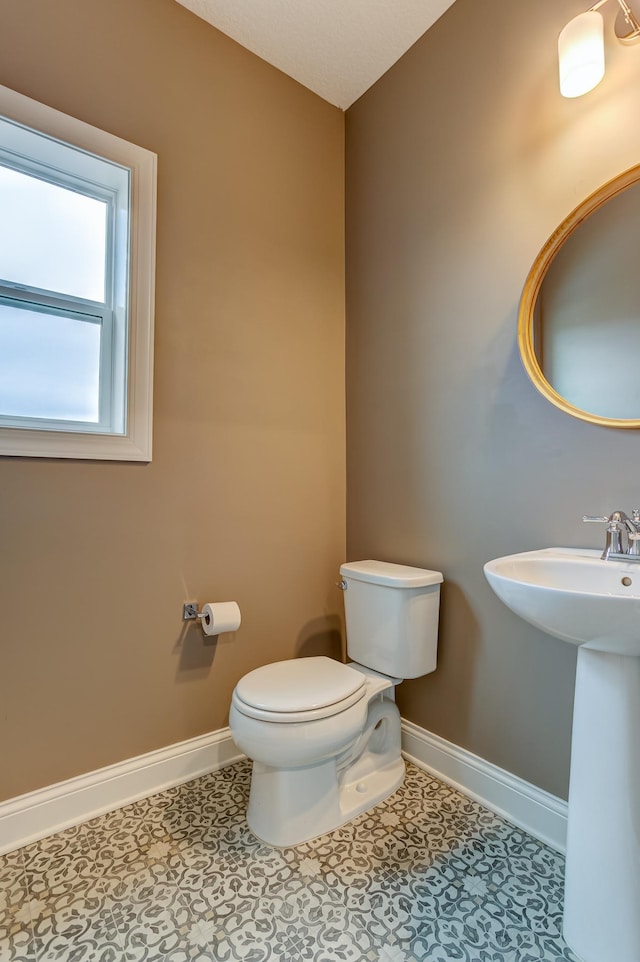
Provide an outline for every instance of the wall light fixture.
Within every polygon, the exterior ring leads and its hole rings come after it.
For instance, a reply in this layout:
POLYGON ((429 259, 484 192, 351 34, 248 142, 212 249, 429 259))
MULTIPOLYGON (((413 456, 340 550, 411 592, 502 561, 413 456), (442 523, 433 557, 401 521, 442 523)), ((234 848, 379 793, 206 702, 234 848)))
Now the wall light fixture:
MULTIPOLYGON (((587 11, 573 18, 562 30, 558 39, 560 89, 563 96, 569 98, 579 97, 591 90, 602 80, 605 71, 604 50, 604 22, 599 10, 608 0, 600 0, 587 11)), ((624 44, 631 44, 640 41, 640 24, 625 0, 617 0, 621 8, 628 31, 622 36, 616 33, 617 39, 624 44)))

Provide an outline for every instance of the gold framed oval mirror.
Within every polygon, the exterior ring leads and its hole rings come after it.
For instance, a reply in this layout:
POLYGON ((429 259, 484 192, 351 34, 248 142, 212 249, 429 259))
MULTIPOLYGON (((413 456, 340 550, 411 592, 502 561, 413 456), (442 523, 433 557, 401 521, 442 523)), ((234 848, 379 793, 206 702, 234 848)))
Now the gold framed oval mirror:
POLYGON ((603 185, 570 213, 552 234, 537 256, 525 283, 519 309, 518 338, 520 353, 526 372, 538 390, 555 405, 572 416, 600 425, 621 428, 640 428, 640 365, 640 297, 640 164, 603 185))

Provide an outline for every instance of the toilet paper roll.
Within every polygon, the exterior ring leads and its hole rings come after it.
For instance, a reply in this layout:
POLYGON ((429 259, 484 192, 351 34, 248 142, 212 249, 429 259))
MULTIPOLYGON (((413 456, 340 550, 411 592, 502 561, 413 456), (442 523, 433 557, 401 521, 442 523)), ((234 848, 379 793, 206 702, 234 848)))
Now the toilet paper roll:
POLYGON ((223 602, 219 603, 207 603, 203 606, 201 622, 203 630, 206 635, 218 635, 225 632, 235 631, 240 627, 241 621, 241 615, 239 607, 236 602, 223 602))

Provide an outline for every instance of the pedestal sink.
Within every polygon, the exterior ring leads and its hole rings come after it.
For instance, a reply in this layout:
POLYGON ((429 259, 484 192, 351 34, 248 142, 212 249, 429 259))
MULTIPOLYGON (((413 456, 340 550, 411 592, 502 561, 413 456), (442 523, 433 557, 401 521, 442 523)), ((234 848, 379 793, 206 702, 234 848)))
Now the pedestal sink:
POLYGON ((514 612, 540 630, 578 647, 571 762, 565 883, 564 936, 570 947, 586 962, 640 962, 640 563, 599 560, 599 552, 586 549, 549 548, 500 558, 485 564, 485 575, 498 597, 514 612))

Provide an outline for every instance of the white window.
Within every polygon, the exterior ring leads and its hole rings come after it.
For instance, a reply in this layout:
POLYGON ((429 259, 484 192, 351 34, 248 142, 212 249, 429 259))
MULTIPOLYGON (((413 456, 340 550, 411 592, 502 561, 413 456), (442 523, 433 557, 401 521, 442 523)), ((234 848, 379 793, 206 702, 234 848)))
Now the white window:
POLYGON ((0 86, 0 454, 33 456, 137 460, 151 460, 153 313, 155 274, 155 227, 156 155, 0 86))

